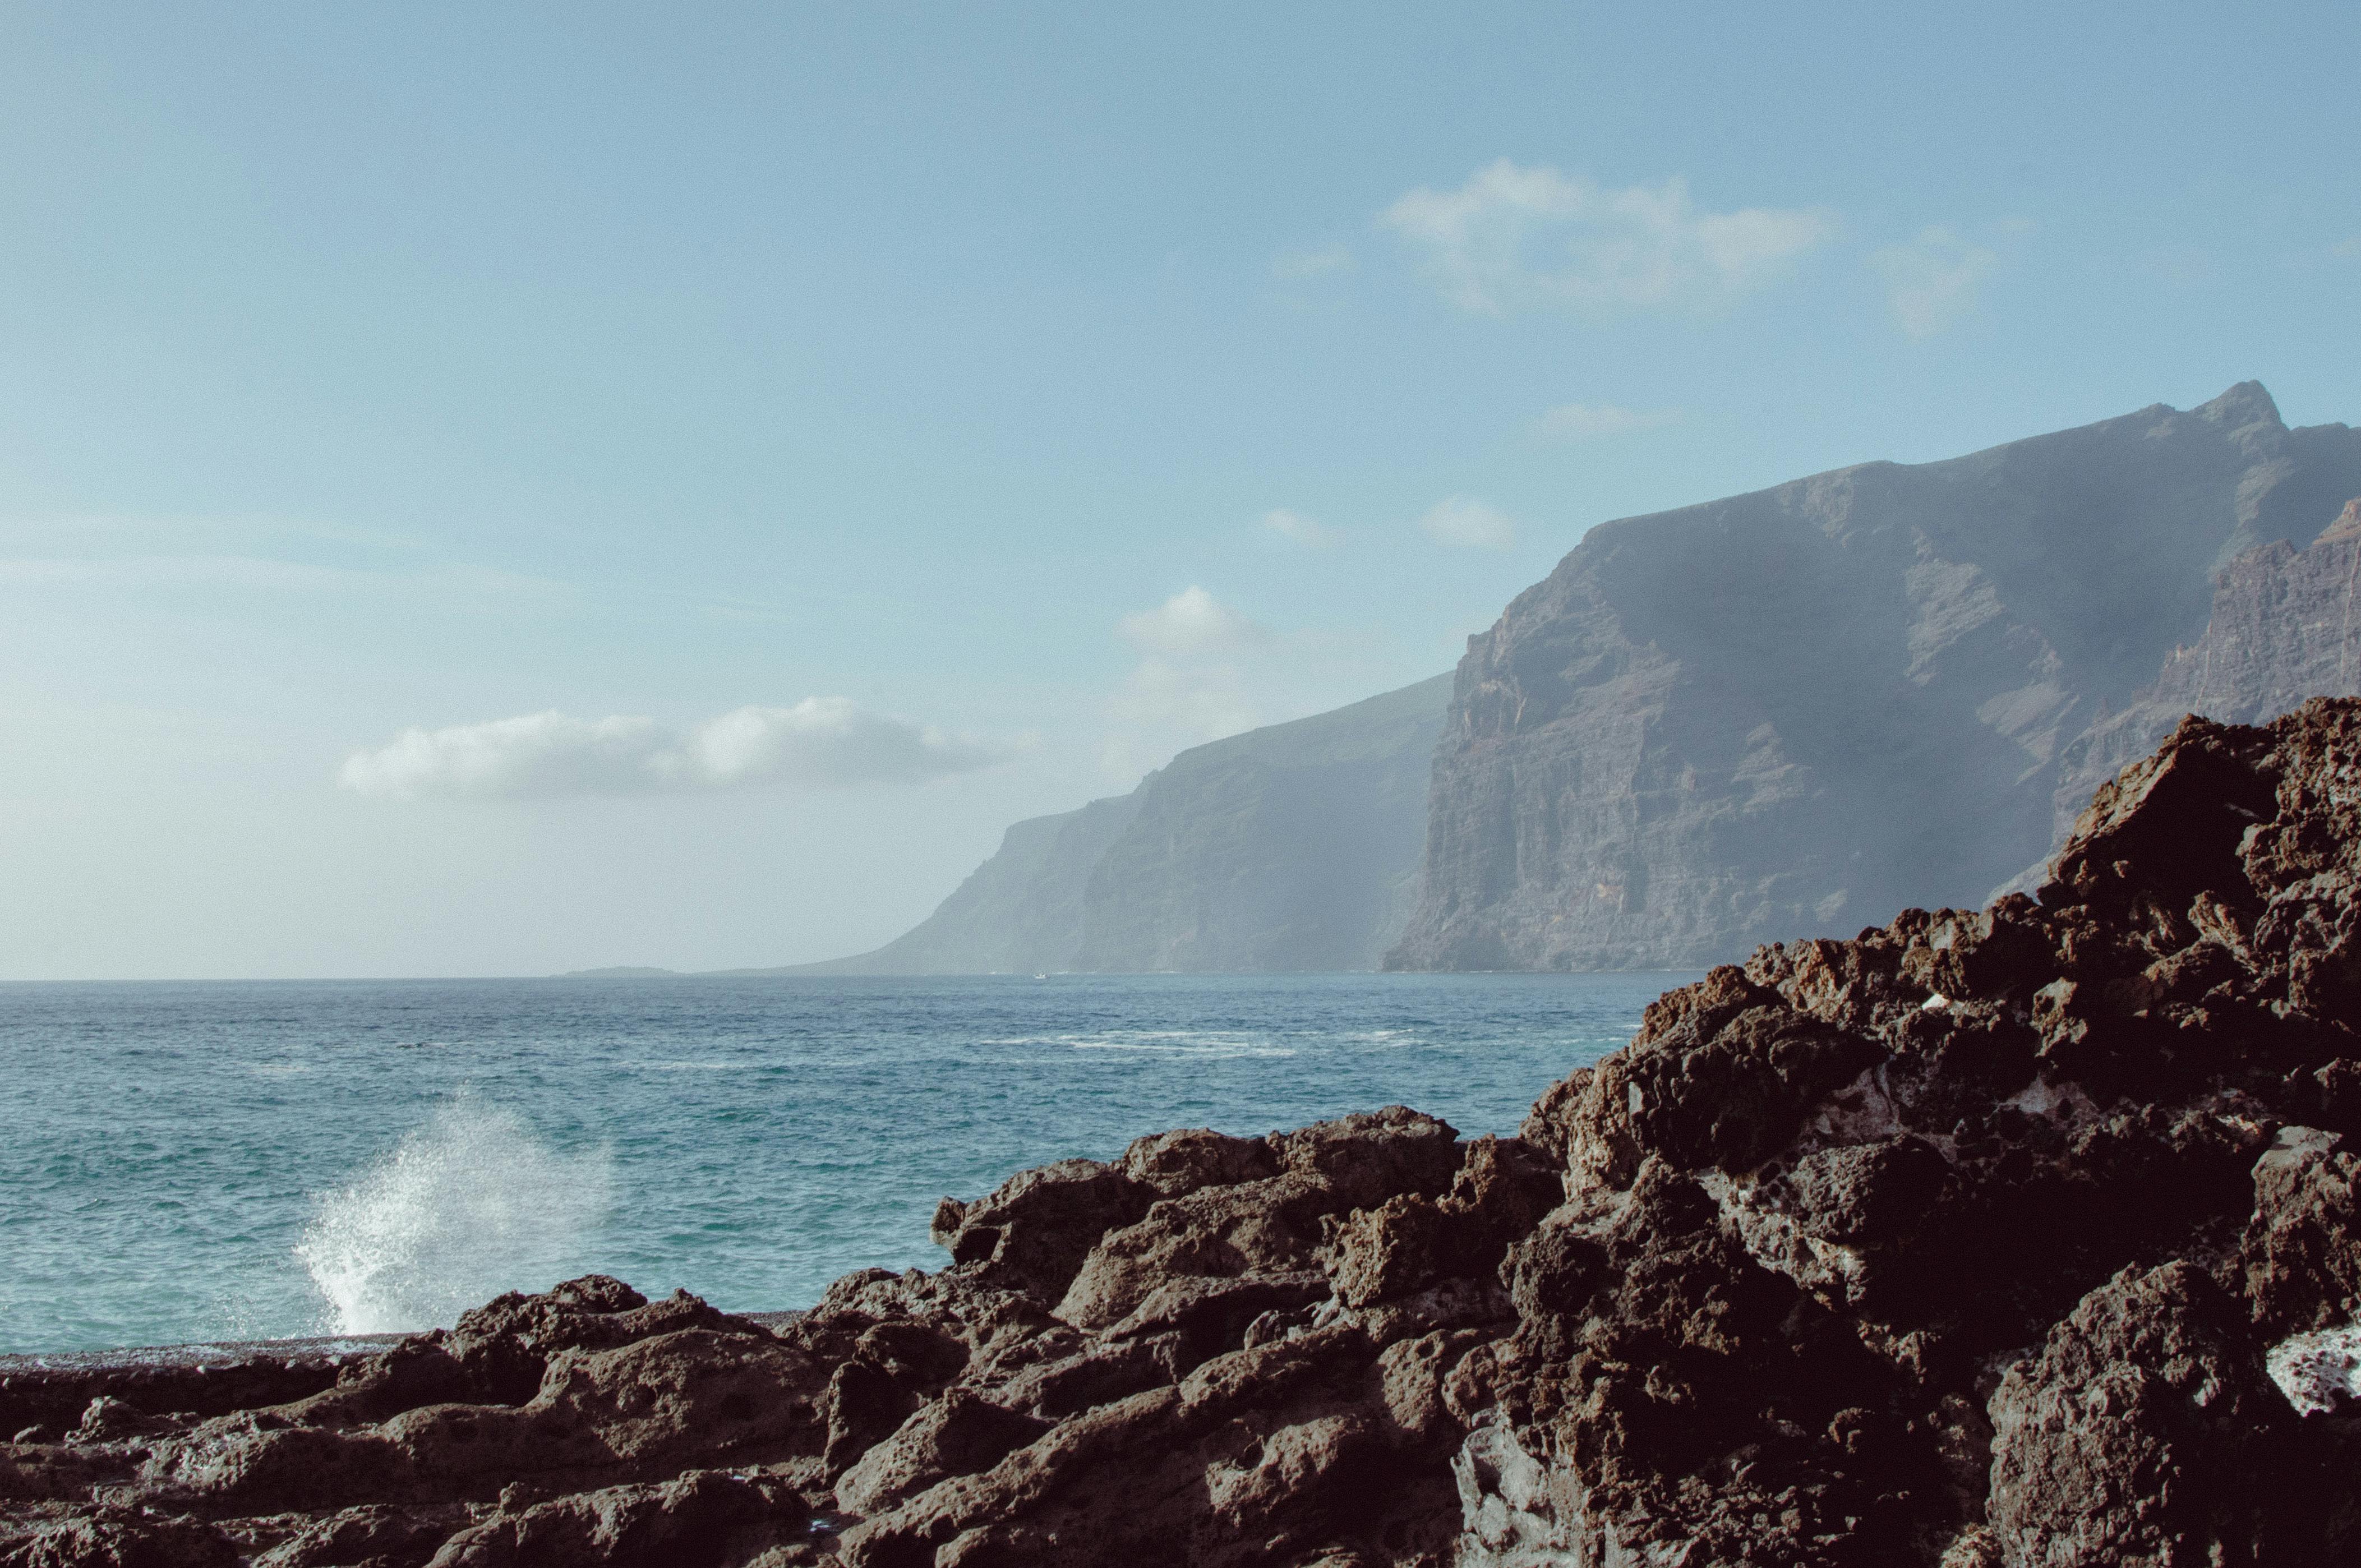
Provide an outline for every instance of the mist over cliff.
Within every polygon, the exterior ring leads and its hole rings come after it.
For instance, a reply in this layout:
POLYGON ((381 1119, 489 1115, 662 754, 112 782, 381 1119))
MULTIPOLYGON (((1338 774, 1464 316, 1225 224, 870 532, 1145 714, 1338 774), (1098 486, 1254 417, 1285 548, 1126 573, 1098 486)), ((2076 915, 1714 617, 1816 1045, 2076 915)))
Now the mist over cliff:
POLYGON ((887 947, 806 972, 937 973, 1051 970, 1686 968, 1740 959, 1763 940, 1851 933, 1910 906, 1977 905, 1999 889, 2029 887, 2096 785, 2155 747, 2185 713, 2259 724, 2317 695, 2361 695, 2360 433, 2339 423, 2290 430, 2261 385, 2248 381, 2187 412, 2161 406, 1922 466, 1868 463, 1724 500, 1601 524, 1477 638, 1454 675, 1184 751, 1129 795, 1026 822, 926 921, 887 947))
POLYGON ((1010 827, 1000 849, 918 927, 874 952, 798 969, 802 972, 879 974, 1086 970, 1332 970, 1373 969, 1400 935, 1413 903, 1422 860, 1431 757, 1452 687, 1447 674, 1324 714, 1261 729, 1185 751, 1128 794, 1010 827))
POLYGON ((2261 385, 2249 381, 2186 413, 2163 407, 1924 466, 1869 463, 1725 500, 1601 525, 1468 646, 1434 762, 1422 897, 1389 968, 1577 970, 1697 965, 1736 958, 1770 938, 1848 934, 1908 906, 1971 905, 2045 856, 2098 780, 2150 746, 2188 705, 2245 720, 2266 718, 2314 691, 2348 690, 2356 664, 2263 630, 2345 562, 2301 557, 2361 487, 2361 434, 2341 424, 2290 430, 2261 385), (2203 642, 2224 569, 2242 656, 2249 668, 2234 682, 2203 642))

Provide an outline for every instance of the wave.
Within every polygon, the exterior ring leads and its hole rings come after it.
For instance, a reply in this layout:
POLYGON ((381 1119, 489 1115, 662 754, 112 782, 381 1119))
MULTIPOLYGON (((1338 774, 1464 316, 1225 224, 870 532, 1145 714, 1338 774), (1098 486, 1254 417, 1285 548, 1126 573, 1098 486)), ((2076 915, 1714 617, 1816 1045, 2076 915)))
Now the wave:
POLYGON ((583 1245, 603 1222, 612 1203, 612 1157, 605 1148, 567 1155, 544 1145, 516 1114, 464 1099, 447 1104, 350 1185, 322 1196, 295 1253, 325 1305, 321 1332, 343 1334, 409 1332, 453 1323, 460 1312, 505 1290, 544 1288, 577 1269, 583 1245))
POLYGON ((1118 1030, 1087 1034, 1074 1033, 987 1038, 977 1043, 985 1047, 1055 1047, 1076 1050, 1101 1050, 1176 1057, 1256 1058, 1290 1058, 1299 1054, 1297 1047, 1273 1045, 1260 1038, 1225 1031, 1167 1030, 1118 1030))
POLYGON ((1104 1050, 1174 1057, 1204 1057, 1228 1058, 1288 1058, 1299 1054, 1295 1047, 1271 1045, 1249 1039, 1192 1035, 1187 1032, 1147 1032, 1134 1037, 1113 1036, 1072 1039, 1062 1042, 1078 1050, 1104 1050))

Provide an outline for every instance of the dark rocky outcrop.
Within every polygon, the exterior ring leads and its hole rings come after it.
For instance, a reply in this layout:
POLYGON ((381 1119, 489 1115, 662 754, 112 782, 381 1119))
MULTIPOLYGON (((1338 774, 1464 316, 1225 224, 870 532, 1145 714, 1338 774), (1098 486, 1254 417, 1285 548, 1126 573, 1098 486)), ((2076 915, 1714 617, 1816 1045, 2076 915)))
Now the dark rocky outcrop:
POLYGON ((2261 387, 2248 382, 2185 414, 2164 407, 1925 466, 1872 463, 1705 505, 1602 524, 1468 646, 1433 769, 1423 891, 1389 966, 1414 969, 1705 968, 1770 940, 1843 934, 1907 905, 1979 902, 2049 852, 2098 783, 2150 749, 2186 711, 2258 721, 2311 695, 2352 695, 2361 657, 2346 658, 2349 575, 2310 544, 2361 486, 2361 433, 2339 425, 2289 430, 2261 387), (2224 623, 2213 648, 2200 644, 2211 611, 2224 623), (2215 601, 2214 574, 2235 562, 2224 602, 2215 601))
MULTIPOLYGON (((2245 553, 2224 567, 2216 579, 2211 613, 2202 636, 2168 654, 2159 675, 2119 711, 2102 717, 2060 753, 2053 816, 2059 843, 2099 785, 2154 749, 2185 715, 2194 713, 2224 722, 2260 725, 2291 710, 2310 696, 2361 695, 2361 499, 2355 499, 2305 549, 2279 539, 2245 553)), ((2039 882, 2040 865, 2018 880, 2028 891, 2039 882)))
POLYGON ((862 974, 1189 970, 1343 970, 1374 969, 1407 921, 1422 861, 1430 761, 1452 685, 1446 674, 1324 714, 1247 732, 1183 751, 1128 795, 1011 827, 1000 849, 921 925, 877 951, 782 972, 862 974))
POLYGON ((78 1423, 0 1448, 0 1564, 680 1564, 689 1568, 1091 1568, 1632 1565, 1833 1568, 2335 1563, 2361 1558, 2361 1233, 2356 1196, 2361 1003, 2361 701, 2316 701, 2261 729, 2191 719, 2094 797, 2040 891, 1975 910, 1911 910, 1851 939, 1773 944, 1655 1002, 1631 1045, 1543 1092, 1516 1137, 1472 1139, 1401 1106, 1255 1139, 1194 1129, 1139 1139, 1116 1162, 1060 1161, 937 1213, 943 1270, 850 1275, 796 1321, 767 1325, 594 1277, 487 1308, 348 1365, 301 1398, 203 1415, 138 1405, 82 1376, 78 1423))

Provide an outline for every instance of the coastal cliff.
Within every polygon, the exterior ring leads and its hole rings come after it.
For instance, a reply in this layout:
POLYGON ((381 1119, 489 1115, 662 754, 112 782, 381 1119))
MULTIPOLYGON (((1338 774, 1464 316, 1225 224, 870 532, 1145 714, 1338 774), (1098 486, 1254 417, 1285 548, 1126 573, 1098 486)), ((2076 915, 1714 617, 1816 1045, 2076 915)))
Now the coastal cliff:
POLYGON ((1375 969, 1407 921, 1422 861, 1430 760, 1452 687, 1447 674, 1322 714, 1254 730, 1184 751, 1130 794, 1011 827, 1000 849, 918 927, 876 951, 781 972, 863 974, 942 974, 1059 970, 1342 970, 1375 969))
POLYGON ((871 953, 794 968, 781 972, 819 974, 983 974, 1070 969, 1083 939, 1085 894, 1093 871, 1137 813, 1138 793, 1091 802, 1074 811, 1020 821, 1005 830, 1000 849, 972 873, 919 926, 871 953))
MULTIPOLYGON (((2307 547, 2299 551, 2284 540, 2259 546, 2231 562, 2218 576, 2206 630, 2193 644, 2170 652, 2158 676, 2121 711, 2102 718, 2067 747, 2061 757, 2054 813, 2060 843, 2099 784, 2155 748, 2185 715, 2194 713, 2226 722, 2259 724, 2293 709, 2311 696, 2354 696, 2361 681, 2361 504, 2356 499, 2307 547)), ((2036 866, 2020 881, 2027 888, 2037 885, 2041 867, 2036 866)))
POLYGON ((42 1568, 145 1564, 942 1568, 1536 1568, 1543 1563, 1985 1568, 2345 1563, 2361 1551, 2361 701, 2316 700, 2263 729, 2191 719, 2095 795, 2039 892, 1974 911, 1912 909, 1852 940, 1774 944, 1655 1002, 1630 1046, 1543 1090, 1516 1136, 1473 1138, 1402 1106, 1256 1138, 1191 1129, 1139 1138, 1115 1161, 1060 1160, 936 1212, 944 1269, 849 1275, 795 1321, 769 1325, 595 1277, 489 1306, 338 1369, 225 1365, 214 1380, 12 1368, 1 1382, 0 1508, 0 1563, 42 1568))
POLYGON ((1093 867, 1085 895, 1083 933, 1073 968, 1101 970, 1331 970, 1375 969, 1407 921, 1422 856, 1430 762, 1452 685, 1445 674, 1336 710, 1192 748, 1142 784, 1132 820, 1093 867))
MULTIPOLYGON (((1849 933, 1909 905, 1979 901, 2048 853, 2099 780, 2158 740, 2180 713, 2122 720, 2177 649, 2199 643, 2214 609, 2214 574, 2277 540, 2307 547, 2361 487, 2361 434, 2341 424, 2290 430, 2259 384, 2245 383, 2188 413, 2162 407, 1940 463, 1861 465, 1723 501, 1600 525, 1468 648, 1434 762, 1422 896, 1389 968, 1577 970, 1703 966, 1774 938, 1849 933), (2074 743, 2114 714, 2115 740, 2074 743)), ((2249 644, 2271 690, 2314 695, 2273 648, 2249 644)))

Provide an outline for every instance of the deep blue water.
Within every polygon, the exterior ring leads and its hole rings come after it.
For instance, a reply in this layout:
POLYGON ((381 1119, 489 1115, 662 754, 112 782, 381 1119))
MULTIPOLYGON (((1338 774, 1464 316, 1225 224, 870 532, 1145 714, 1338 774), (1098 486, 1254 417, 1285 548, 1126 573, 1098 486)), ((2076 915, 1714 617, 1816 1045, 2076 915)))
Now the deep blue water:
POLYGON ((536 1288, 592 1269, 620 1275, 652 1295, 684 1286, 730 1310, 807 1305, 835 1277, 859 1266, 939 1266, 926 1228, 939 1196, 976 1197, 1018 1168, 1069 1156, 1114 1157, 1137 1135, 1191 1124, 1250 1135, 1397 1102, 1435 1113, 1466 1134, 1511 1131, 1543 1086, 1628 1039, 1646 1002, 1688 976, 1187 976, 291 982, 0 985, 0 1352, 428 1327, 505 1288, 536 1288))

